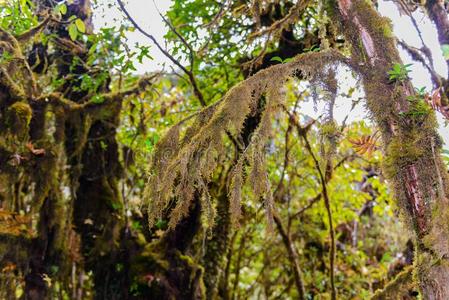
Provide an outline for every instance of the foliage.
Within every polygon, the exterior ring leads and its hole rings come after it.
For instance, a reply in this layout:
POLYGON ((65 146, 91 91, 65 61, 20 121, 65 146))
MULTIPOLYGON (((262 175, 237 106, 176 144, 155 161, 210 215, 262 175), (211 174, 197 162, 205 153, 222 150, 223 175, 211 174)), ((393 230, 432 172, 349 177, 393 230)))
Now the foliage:
MULTIPOLYGON (((435 174, 445 181, 441 161, 449 165, 449 151, 443 150, 439 159, 439 139, 432 132, 433 109, 446 117, 449 112, 442 86, 428 93, 425 88, 413 89, 408 77, 411 64, 403 64, 396 58, 376 69, 370 65, 369 51, 360 52, 369 32, 351 39, 354 29, 341 30, 345 18, 322 1, 283 0, 247 1, 173 0, 170 10, 162 17, 169 30, 160 45, 168 45, 166 55, 188 70, 161 71, 143 75, 136 74, 136 65, 152 59, 153 43, 130 45, 127 37, 138 28, 122 18, 117 26, 92 29, 91 8, 76 1, 0 1, 0 249, 0 298, 13 299, 37 295, 41 298, 82 299, 104 298, 181 299, 312 299, 364 299, 396 290, 395 285, 405 282, 397 291, 406 298, 416 293, 409 270, 415 256, 409 232, 397 219, 407 219, 407 207, 403 209, 404 189, 415 182, 397 180, 415 164, 425 165, 423 186, 432 188, 432 194, 445 195, 435 174), (336 121, 338 104, 344 97, 353 101, 351 111, 358 108, 360 99, 353 99, 363 87, 369 108, 378 100, 369 121, 336 121), (344 69, 358 81, 345 94, 344 69), (192 90, 192 76, 207 105, 192 90), (310 116, 305 113, 312 103, 321 113, 310 116)), ((385 20, 356 18, 359 27, 374 24, 376 43, 386 37, 393 38, 385 20)), ((372 16, 375 11, 368 2, 360 2, 351 11, 351 15, 362 7, 372 16)), ((436 238, 432 234, 422 241, 428 248, 436 238)), ((379 45, 390 51, 390 44, 379 45)))
POLYGON ((390 71, 388 71, 389 79, 391 81, 400 81, 398 82, 404 81, 408 79, 408 74, 412 71, 409 69, 412 65, 413 64, 408 64, 404 65, 397 63, 396 64, 395 63, 390 71))

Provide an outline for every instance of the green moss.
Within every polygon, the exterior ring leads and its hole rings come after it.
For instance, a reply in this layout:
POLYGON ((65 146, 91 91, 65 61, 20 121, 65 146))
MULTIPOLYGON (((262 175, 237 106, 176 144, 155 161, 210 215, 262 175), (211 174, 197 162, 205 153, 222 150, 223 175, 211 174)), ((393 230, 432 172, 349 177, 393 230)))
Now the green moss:
MULTIPOLYGON (((391 20, 388 18, 380 16, 375 9, 371 1, 354 1, 352 7, 352 11, 364 11, 363 15, 357 15, 362 18, 359 20, 363 27, 369 28, 369 33, 371 37, 376 48, 377 56, 385 56, 384 53, 388 53, 388 57, 395 56, 394 54, 397 53, 396 45, 392 31, 392 27, 391 20), (377 48, 382 46, 382 49, 377 48)), ((358 33, 355 34, 358 36, 358 33)))
POLYGON ((332 136, 338 133, 338 128, 337 124, 333 121, 330 122, 327 122, 321 125, 320 128, 320 134, 324 136, 332 136))
POLYGON ((404 137, 393 137, 386 149, 386 156, 384 164, 384 169, 386 174, 389 179, 393 177, 400 172, 403 167, 413 163, 423 156, 425 152, 423 148, 418 145, 419 141, 419 137, 412 134, 408 138, 404 139, 404 137))
POLYGON ((27 103, 21 102, 16 102, 9 107, 7 111, 7 124, 11 132, 15 135, 19 137, 23 137, 28 132, 29 126, 32 116, 32 111, 31 107, 27 103))
POLYGON ((184 255, 180 252, 176 252, 176 255, 179 260, 187 265, 187 269, 190 269, 190 283, 192 284, 196 281, 198 280, 199 287, 200 299, 205 299, 206 297, 206 290, 203 278, 204 272, 204 268, 200 265, 195 262, 192 257, 188 255, 184 255))
POLYGON ((414 286, 412 272, 411 267, 407 267, 401 272, 391 281, 385 286, 383 290, 377 290, 371 299, 375 300, 384 299, 399 299, 403 294, 408 292, 408 290, 414 286))
POLYGON ((157 275, 160 274, 165 274, 170 268, 170 263, 164 256, 165 253, 163 248, 159 242, 152 242, 154 243, 147 244, 140 254, 134 257, 131 263, 131 267, 130 271, 133 278, 140 278, 149 272, 157 275))

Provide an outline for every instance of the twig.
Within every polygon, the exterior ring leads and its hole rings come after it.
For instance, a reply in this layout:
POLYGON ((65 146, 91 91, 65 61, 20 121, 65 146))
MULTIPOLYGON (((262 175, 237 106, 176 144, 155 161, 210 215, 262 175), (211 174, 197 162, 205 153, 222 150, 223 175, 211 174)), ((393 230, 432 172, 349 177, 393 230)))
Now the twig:
POLYGON ((184 72, 186 73, 193 88, 194 93, 197 98, 202 106, 207 106, 207 105, 197 83, 192 71, 186 68, 178 61, 166 50, 161 46, 154 36, 148 33, 140 27, 137 23, 131 16, 125 7, 121 0, 117 0, 118 3, 122 11, 137 30, 150 39, 165 56, 184 72))
POLYGON ((331 239, 331 246, 329 255, 330 257, 330 271, 331 293, 331 299, 336 300, 336 291, 334 274, 336 249, 335 242, 335 232, 333 226, 332 213, 330 205, 330 200, 329 195, 327 189, 327 183, 326 178, 322 171, 318 160, 315 154, 312 149, 311 145, 307 137, 306 132, 303 127, 301 127, 299 123, 296 123, 296 128, 299 136, 303 138, 306 148, 311 156, 313 160, 320 179, 320 182, 322 187, 322 191, 321 195, 324 197, 324 202, 328 217, 330 237, 331 239))
POLYGON ((166 19, 162 13, 161 13, 157 7, 156 3, 153 1, 153 3, 160 16, 164 22, 175 34, 180 40, 187 48, 189 50, 190 64, 190 69, 191 73, 193 70, 195 58, 194 60, 194 51, 190 45, 185 39, 176 29, 171 23, 170 21, 166 19))
POLYGON ((399 40, 398 39, 398 44, 411 56, 413 60, 420 62, 428 71, 431 76, 432 81, 436 87, 438 87, 442 85, 441 76, 436 73, 432 65, 432 64, 429 66, 420 52, 421 50, 415 49, 417 48, 412 47, 403 41, 399 40))

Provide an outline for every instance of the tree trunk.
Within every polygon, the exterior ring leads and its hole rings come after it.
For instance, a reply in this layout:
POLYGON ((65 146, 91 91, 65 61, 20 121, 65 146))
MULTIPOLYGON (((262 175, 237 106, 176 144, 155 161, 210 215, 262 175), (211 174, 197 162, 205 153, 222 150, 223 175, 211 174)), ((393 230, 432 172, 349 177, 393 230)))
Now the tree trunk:
POLYGON ((216 196, 217 206, 217 211, 216 222, 212 233, 212 237, 207 241, 205 254, 203 259, 205 270, 204 282, 206 289, 206 299, 216 299, 217 293, 218 293, 219 281, 223 272, 224 268, 225 257, 229 247, 230 238, 230 234, 233 228, 232 227, 229 208, 229 199, 227 193, 226 187, 221 187, 216 196))
POLYGON ((437 124, 434 113, 429 111, 422 115, 414 115, 410 113, 414 108, 407 97, 414 96, 415 92, 409 80, 389 82, 388 71, 396 64, 402 64, 391 29, 389 20, 380 16, 370 2, 359 0, 338 0, 336 10, 342 31, 352 47, 352 66, 361 74, 367 99, 367 106, 381 131, 384 144, 385 159, 384 170, 392 185, 399 206, 406 222, 415 233, 417 254, 415 272, 422 295, 424 299, 449 299, 449 229, 447 225, 449 188, 446 168, 442 162, 440 154, 441 140, 436 131, 437 124))

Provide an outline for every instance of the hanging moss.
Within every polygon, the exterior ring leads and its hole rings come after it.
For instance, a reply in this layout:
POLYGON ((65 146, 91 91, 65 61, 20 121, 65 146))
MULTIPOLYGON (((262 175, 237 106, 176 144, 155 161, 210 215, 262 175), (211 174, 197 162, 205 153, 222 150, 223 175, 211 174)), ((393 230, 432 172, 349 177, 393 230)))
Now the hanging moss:
MULTIPOLYGON (((169 139, 165 138, 156 146, 155 157, 162 153, 171 153, 162 166, 156 158, 152 160, 150 179, 145 191, 145 199, 148 205, 149 227, 152 227, 172 198, 177 198, 177 202, 170 214, 169 228, 173 228, 187 213, 196 192, 206 196, 200 199, 205 200, 202 207, 209 207, 207 192, 207 185, 215 169, 219 155, 223 150, 224 136, 229 132, 237 138, 241 134, 247 119, 251 117, 258 108, 259 102, 263 95, 267 95, 267 103, 263 106, 262 113, 263 119, 253 135, 247 148, 233 172, 230 188, 231 204, 230 208, 233 213, 233 220, 238 219, 240 202, 240 195, 239 191, 245 183, 241 177, 243 171, 241 167, 244 160, 249 159, 251 167, 249 177, 256 197, 267 195, 263 199, 271 199, 269 192, 270 188, 267 179, 263 155, 264 143, 270 134, 272 117, 282 106, 285 96, 281 88, 286 83, 287 79, 299 75, 304 78, 314 81, 331 81, 327 85, 332 86, 332 78, 327 75, 329 65, 348 62, 341 54, 333 50, 318 52, 311 52, 297 56, 292 62, 274 66, 267 70, 263 70, 232 88, 214 110, 205 109, 197 115, 197 120, 186 131, 194 134, 184 143, 178 143, 178 130, 169 133, 169 139)), ((269 216, 272 204, 266 203, 267 211, 269 216)))

